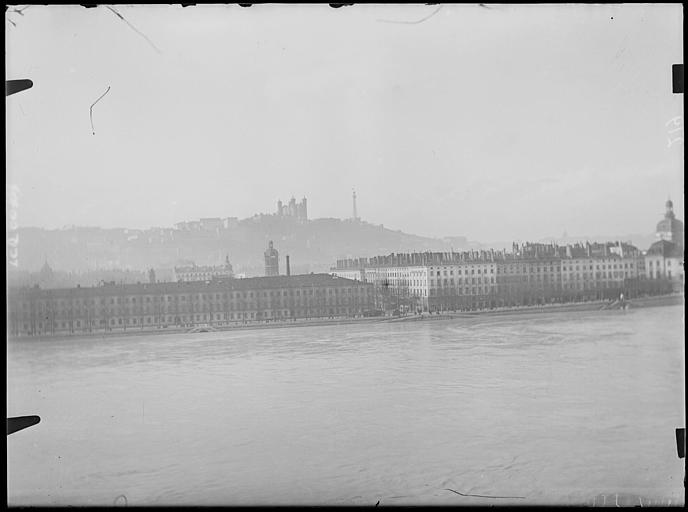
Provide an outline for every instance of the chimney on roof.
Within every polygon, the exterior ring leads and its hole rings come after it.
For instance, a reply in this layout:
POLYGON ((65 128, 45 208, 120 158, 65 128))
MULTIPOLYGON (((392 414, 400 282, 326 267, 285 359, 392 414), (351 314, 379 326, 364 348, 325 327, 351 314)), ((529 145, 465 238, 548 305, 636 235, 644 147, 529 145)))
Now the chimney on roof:
POLYGON ((289 255, 286 255, 286 275, 289 276, 290 276, 290 259, 289 255))

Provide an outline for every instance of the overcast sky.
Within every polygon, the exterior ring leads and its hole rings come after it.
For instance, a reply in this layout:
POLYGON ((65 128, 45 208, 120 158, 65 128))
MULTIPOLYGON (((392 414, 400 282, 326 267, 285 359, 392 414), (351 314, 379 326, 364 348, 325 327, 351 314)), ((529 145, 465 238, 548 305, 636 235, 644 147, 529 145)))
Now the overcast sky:
POLYGON ((670 193, 678 216, 683 219, 683 143, 669 143, 672 119, 682 114, 683 96, 671 93, 671 64, 682 62, 682 5, 632 5, 436 6, 421 5, 330 7, 326 5, 266 6, 114 6, 127 23, 106 7, 32 6, 20 14, 6 12, 6 78, 31 78, 34 88, 7 98, 7 181, 20 189, 19 225, 55 228, 70 224, 141 228, 206 217, 247 216, 274 211, 277 199, 308 197, 310 217, 351 217, 351 191, 355 187, 362 219, 416 234, 435 236, 463 235, 479 241, 543 238, 547 236, 652 233, 670 193), (110 92, 93 107, 93 136, 88 107, 110 87, 110 92))

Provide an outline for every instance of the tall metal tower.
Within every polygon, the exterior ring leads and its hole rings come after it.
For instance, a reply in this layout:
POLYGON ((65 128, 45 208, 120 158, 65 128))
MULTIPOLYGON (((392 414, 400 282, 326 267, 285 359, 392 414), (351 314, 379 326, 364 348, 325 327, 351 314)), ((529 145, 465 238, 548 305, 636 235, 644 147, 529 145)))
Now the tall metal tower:
POLYGON ((353 220, 359 220, 357 213, 356 198, 356 194, 354 189, 352 189, 353 193, 353 220))

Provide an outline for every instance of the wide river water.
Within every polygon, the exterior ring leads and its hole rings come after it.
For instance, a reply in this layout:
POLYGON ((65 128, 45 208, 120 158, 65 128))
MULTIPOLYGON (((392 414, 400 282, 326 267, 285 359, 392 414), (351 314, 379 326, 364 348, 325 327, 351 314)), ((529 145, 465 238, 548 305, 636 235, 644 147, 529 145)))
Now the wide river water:
POLYGON ((463 319, 276 328, 205 333, 8 341, 8 416, 39 414, 41 423, 7 437, 9 505, 198 505, 293 504, 366 505, 444 504, 448 505, 504 504, 679 505, 684 503, 684 460, 677 458, 675 428, 685 426, 683 305, 619 311, 531 313, 463 319))

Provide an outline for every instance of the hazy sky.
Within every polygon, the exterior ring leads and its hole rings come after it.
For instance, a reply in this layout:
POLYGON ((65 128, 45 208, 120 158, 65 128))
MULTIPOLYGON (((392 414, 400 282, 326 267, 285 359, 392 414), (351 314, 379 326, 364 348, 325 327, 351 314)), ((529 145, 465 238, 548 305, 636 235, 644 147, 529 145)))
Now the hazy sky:
POLYGON ((350 217, 352 187, 357 190, 359 215, 365 220, 412 233, 435 236, 464 235, 474 240, 538 239, 544 236, 621 234, 653 231, 670 193, 678 216, 683 219, 683 143, 669 143, 672 119, 683 113, 683 96, 671 93, 671 64, 682 62, 682 5, 625 5, 441 6, 422 5, 330 7, 326 5, 182 6, 114 6, 135 29, 106 7, 32 6, 21 14, 6 12, 6 78, 31 78, 34 88, 7 98, 7 181, 20 189, 19 225, 54 228, 69 224, 142 228, 204 217, 247 216, 274 211, 277 199, 308 197, 310 217, 350 217), (93 108, 94 136, 88 107, 110 87, 109 93, 93 108))

